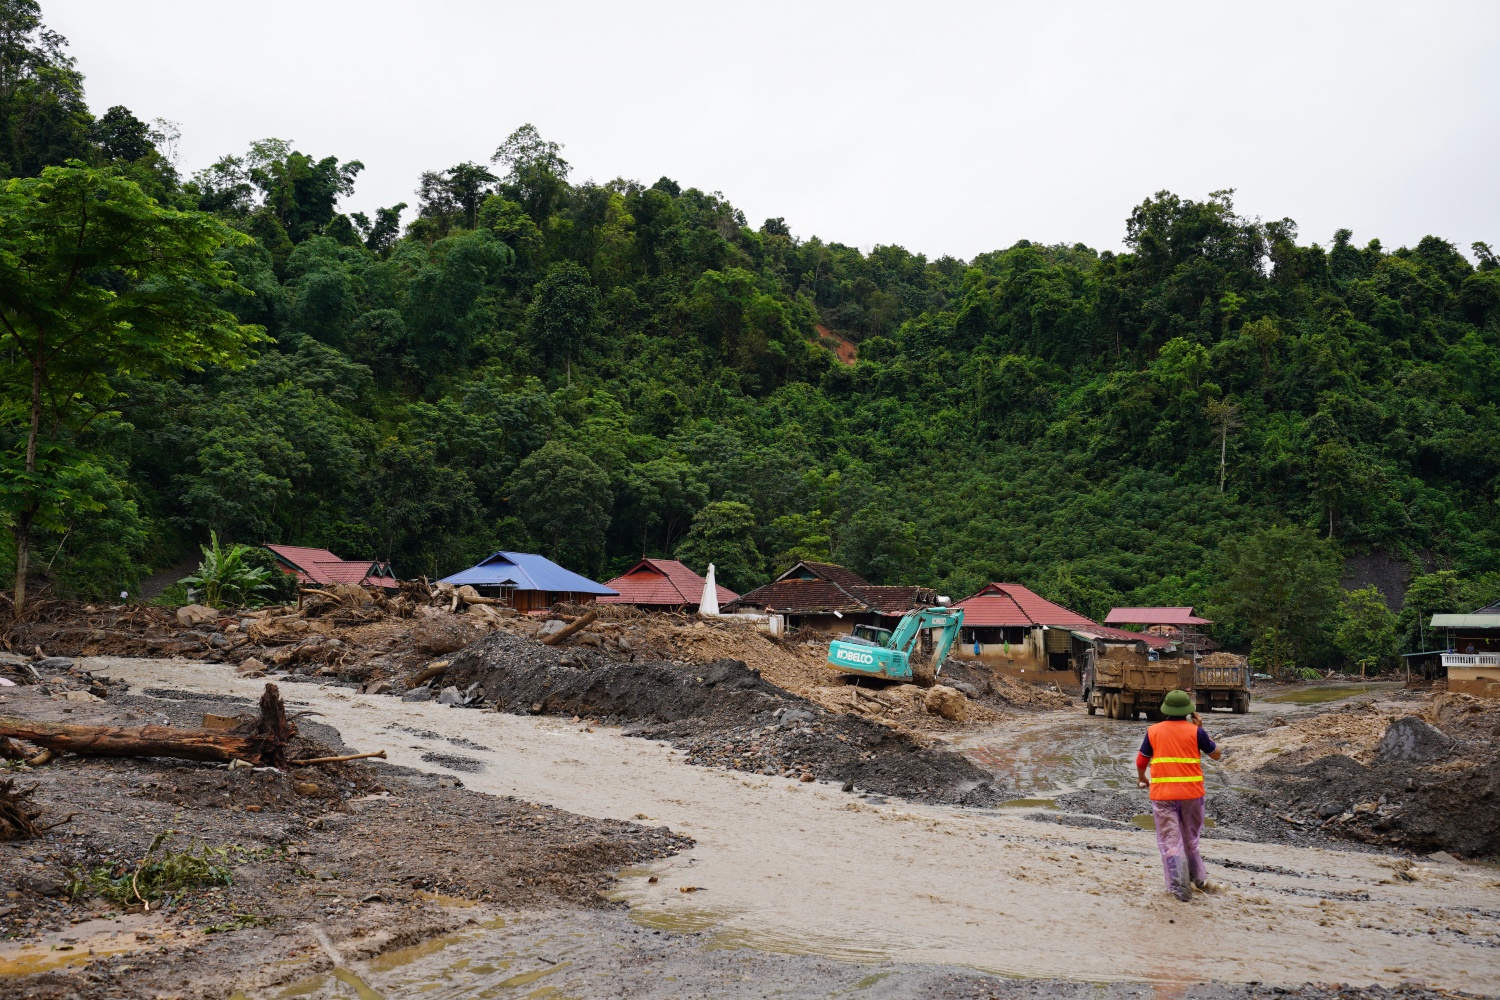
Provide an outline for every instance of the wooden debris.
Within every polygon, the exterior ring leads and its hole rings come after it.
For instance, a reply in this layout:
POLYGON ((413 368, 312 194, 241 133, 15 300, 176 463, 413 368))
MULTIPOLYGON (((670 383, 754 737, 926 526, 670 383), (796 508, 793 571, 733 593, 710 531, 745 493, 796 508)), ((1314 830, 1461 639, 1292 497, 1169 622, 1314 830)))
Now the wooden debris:
POLYGON ((0 737, 24 740, 52 751, 66 751, 83 755, 157 757, 229 762, 239 758, 263 766, 286 766, 287 743, 296 733, 296 726, 288 720, 277 685, 268 683, 260 701, 260 717, 240 723, 234 730, 195 729, 156 725, 128 727, 46 723, 10 717, 0 718, 0 737))
POLYGON ((42 810, 27 800, 36 791, 36 786, 22 790, 16 787, 14 779, 8 778, 0 781, 0 841, 27 839, 37 836, 72 819, 77 813, 71 813, 56 822, 44 825, 37 822, 42 810))
POLYGON ((312 758, 290 761, 288 766, 298 766, 345 762, 362 759, 373 758, 386 759, 386 750, 346 755, 316 758, 312 758))
POLYGON ((556 645, 561 643, 594 622, 598 617, 598 613, 592 610, 554 633, 541 637, 540 642, 547 645, 556 645))

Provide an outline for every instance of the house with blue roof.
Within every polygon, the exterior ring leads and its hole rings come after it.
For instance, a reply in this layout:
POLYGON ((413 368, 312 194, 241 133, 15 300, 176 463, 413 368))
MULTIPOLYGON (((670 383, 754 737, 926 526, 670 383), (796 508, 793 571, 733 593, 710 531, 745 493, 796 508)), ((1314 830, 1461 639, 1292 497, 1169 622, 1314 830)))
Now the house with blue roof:
POLYGON ((440 581, 457 586, 471 585, 482 596, 500 598, 520 612, 538 611, 560 603, 590 603, 603 596, 619 596, 617 591, 568 570, 538 554, 498 551, 474 566, 449 576, 440 581))

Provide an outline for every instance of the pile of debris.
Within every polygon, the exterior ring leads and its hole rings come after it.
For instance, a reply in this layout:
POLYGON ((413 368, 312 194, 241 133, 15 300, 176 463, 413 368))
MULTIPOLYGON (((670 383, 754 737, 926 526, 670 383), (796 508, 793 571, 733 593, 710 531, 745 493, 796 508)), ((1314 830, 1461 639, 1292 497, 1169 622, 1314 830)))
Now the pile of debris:
POLYGON ((1226 739, 1225 766, 1234 770, 1260 793, 1259 798, 1289 828, 1425 852, 1443 850, 1468 857, 1488 857, 1500 852, 1500 704, 1463 694, 1404 692, 1389 701, 1366 695, 1336 710, 1253 734, 1226 739))
POLYGON ((832 711, 775 684, 742 661, 728 658, 707 663, 611 656, 596 648, 566 649, 531 641, 528 637, 498 633, 454 655, 441 671, 442 691, 493 710, 590 718, 626 726, 633 735, 668 741, 688 752, 690 762, 723 766, 746 771, 834 781, 851 789, 929 801, 989 806, 1005 798, 984 773, 963 756, 904 731, 839 710, 832 711))

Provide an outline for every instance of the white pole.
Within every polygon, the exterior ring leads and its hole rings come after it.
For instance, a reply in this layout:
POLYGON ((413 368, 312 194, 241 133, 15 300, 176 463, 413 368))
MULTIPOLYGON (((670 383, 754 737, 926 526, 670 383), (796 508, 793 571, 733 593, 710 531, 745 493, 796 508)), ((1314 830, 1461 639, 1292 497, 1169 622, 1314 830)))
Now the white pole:
POLYGON ((715 571, 715 566, 711 563, 708 568, 703 591, 700 600, 699 611, 700 615, 718 616, 720 612, 717 594, 715 571))

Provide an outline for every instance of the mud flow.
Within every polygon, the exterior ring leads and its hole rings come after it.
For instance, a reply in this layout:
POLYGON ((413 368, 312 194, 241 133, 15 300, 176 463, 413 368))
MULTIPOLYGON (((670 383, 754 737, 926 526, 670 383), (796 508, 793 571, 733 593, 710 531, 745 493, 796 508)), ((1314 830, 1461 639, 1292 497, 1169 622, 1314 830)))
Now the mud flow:
MULTIPOLYGON (((1494 871, 1476 866, 1275 842, 1226 841, 1206 852, 1215 889, 1185 906, 1162 893, 1153 837, 1125 819, 1100 827, 1034 821, 1042 813, 1070 816, 1066 791, 1055 810, 960 807, 844 791, 839 783, 688 764, 689 754, 666 740, 641 738, 597 721, 413 703, 315 684, 293 689, 294 707, 315 713, 349 747, 387 749, 392 770, 463 784, 463 793, 515 804, 508 829, 559 829, 527 816, 523 802, 545 802, 561 816, 669 830, 684 846, 650 860, 621 864, 602 901, 625 909, 588 914, 573 908, 521 914, 452 880, 434 886, 453 923, 405 941, 374 908, 349 922, 325 922, 315 909, 289 925, 284 950, 244 975, 220 980, 247 998, 553 995, 578 997, 781 996, 995 997, 1046 994, 1124 995, 1144 982, 1174 989, 1184 964, 1221 983, 1205 996, 1254 996, 1248 981, 1295 985, 1307 982, 1412 983, 1482 994, 1500 972, 1494 871), (1215 943, 1227 933, 1238 943, 1229 954, 1215 943), (310 936, 312 927, 326 931, 327 947, 310 936), (1160 946, 1170 935, 1175 943, 1167 961, 1160 946)), ((1104 761, 1116 746, 1133 750, 1140 728, 1062 711, 1023 719, 1015 785, 1043 789, 1042 771, 1066 766, 1076 789, 1118 777, 1104 761), (1044 738, 1068 732, 1089 752, 1049 756, 1044 738)), ((183 700, 195 691, 248 697, 256 685, 221 666, 123 659, 95 665, 95 671, 183 700)), ((435 828, 432 845, 481 872, 500 859, 476 827, 455 837, 435 828)), ((386 855, 366 854, 364 871, 395 872, 407 846, 398 840, 386 855)))

